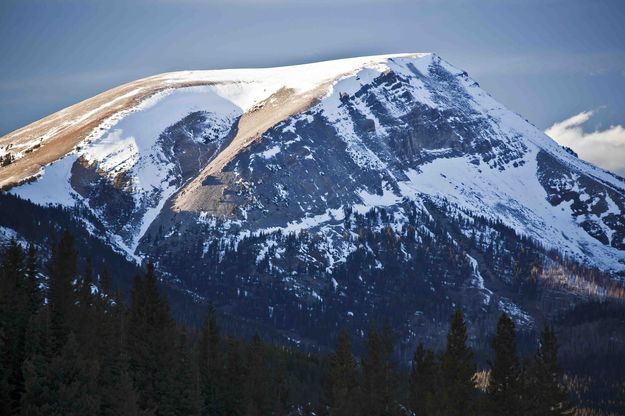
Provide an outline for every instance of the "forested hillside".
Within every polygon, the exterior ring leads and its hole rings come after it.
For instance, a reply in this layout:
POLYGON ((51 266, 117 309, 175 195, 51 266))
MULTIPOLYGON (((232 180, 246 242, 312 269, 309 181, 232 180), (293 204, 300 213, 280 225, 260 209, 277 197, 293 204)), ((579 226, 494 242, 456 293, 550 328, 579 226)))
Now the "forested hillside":
POLYGON ((0 412, 4 415, 426 415, 549 415, 568 414, 578 397, 569 393, 558 360, 558 343, 553 327, 546 326, 539 335, 538 349, 522 357, 517 351, 517 329, 508 315, 502 314, 494 330, 488 364, 477 363, 463 314, 459 308, 451 315, 446 344, 439 352, 418 344, 408 369, 397 360, 396 338, 388 325, 371 322, 362 351, 355 355, 349 340, 354 336, 343 329, 335 343, 335 351, 327 356, 265 343, 261 333, 247 339, 233 337, 220 331, 213 307, 208 308, 201 328, 182 326, 173 320, 152 264, 134 277, 128 303, 111 285, 111 277, 104 263, 78 258, 73 235, 65 231, 55 244, 49 259, 42 263, 35 246, 10 242, 2 251, 0 266, 0 412))

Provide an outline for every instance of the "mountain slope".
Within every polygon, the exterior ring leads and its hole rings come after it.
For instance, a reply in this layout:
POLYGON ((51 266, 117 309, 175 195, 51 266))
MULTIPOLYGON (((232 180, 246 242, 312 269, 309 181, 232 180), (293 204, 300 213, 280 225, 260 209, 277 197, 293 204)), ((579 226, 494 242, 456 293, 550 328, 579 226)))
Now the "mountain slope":
POLYGON ((625 268, 625 180, 576 158, 525 120, 501 106, 472 79, 434 54, 405 54, 346 59, 284 68, 181 72, 152 77, 114 89, 1 138, 0 152, 14 152, 15 162, 0 169, 0 184, 15 185, 9 192, 39 204, 57 204, 84 209, 105 226, 104 240, 136 260, 152 257, 161 272, 184 287, 208 297, 234 313, 267 322, 298 336, 324 342, 339 317, 347 317, 356 330, 365 328, 371 316, 390 316, 408 340, 415 325, 427 326, 434 340, 454 305, 464 304, 475 321, 487 323, 503 310, 513 314, 521 325, 529 326, 588 297, 623 298, 622 279, 625 268))

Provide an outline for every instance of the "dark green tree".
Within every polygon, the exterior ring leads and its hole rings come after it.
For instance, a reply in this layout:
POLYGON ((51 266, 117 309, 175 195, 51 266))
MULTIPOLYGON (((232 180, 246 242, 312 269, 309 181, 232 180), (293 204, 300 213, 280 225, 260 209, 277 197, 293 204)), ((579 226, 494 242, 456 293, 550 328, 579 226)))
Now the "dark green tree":
POLYGON ((409 380, 409 402, 410 408, 415 416, 425 416, 429 413, 428 410, 434 406, 435 394, 438 376, 438 369, 434 352, 426 348, 420 342, 414 353, 409 380))
POLYGON ((363 377, 361 386, 361 409, 360 413, 364 415, 392 415, 397 413, 398 409, 394 399, 394 395, 396 383, 392 358, 393 346, 391 330, 386 325, 382 336, 372 327, 368 332, 368 336, 366 348, 366 353, 362 360, 362 365, 363 377))
POLYGON ((73 282, 76 277, 76 269, 77 255, 74 245, 74 239, 71 233, 65 230, 58 244, 54 245, 51 258, 48 265, 49 285, 48 298, 49 302, 51 341, 52 352, 57 355, 64 346, 71 329, 70 324, 73 320, 76 301, 76 294, 73 286, 73 282))
POLYGON ((456 309, 451 318, 446 348, 441 358, 440 375, 440 382, 438 388, 438 405, 440 409, 439 413, 448 416, 472 415, 475 411, 476 395, 474 377, 476 369, 472 351, 467 345, 467 329, 461 309, 456 309))
POLYGON ((27 333, 30 321, 40 305, 40 299, 37 279, 36 254, 31 244, 27 256, 21 246, 13 239, 0 254, 0 385, 5 385, 0 394, 1 401, 0 408, 4 414, 18 414, 20 409, 21 396, 24 391, 24 383, 23 364, 28 357, 26 353, 28 340, 27 333))
POLYGON ((107 268, 106 265, 103 265, 100 271, 98 282, 99 289, 103 292, 109 294, 111 293, 110 280, 110 276, 107 268))
POLYGON ((61 415, 72 416, 93 415, 97 414, 100 404, 100 397, 97 384, 98 364, 92 361, 85 359, 80 355, 76 339, 71 332, 67 337, 67 342, 62 348, 59 355, 55 356, 47 363, 38 362, 41 358, 28 361, 25 367, 26 387, 22 402, 23 404, 22 415, 61 415))
POLYGON ((96 308, 96 300, 92 292, 93 274, 91 259, 87 258, 85 265, 77 291, 77 303, 75 306, 76 315, 72 323, 73 328, 77 336, 81 351, 86 357, 95 358, 99 352, 101 339, 99 339, 98 333, 104 320, 102 314, 104 310, 96 308))
POLYGON ((97 342, 97 352, 101 366, 98 383, 101 391, 101 397, 100 415, 105 416, 125 415, 130 416, 154 413, 149 411, 141 411, 139 404, 139 395, 133 385, 129 370, 128 356, 126 352, 126 335, 124 329, 127 322, 126 309, 119 299, 113 300, 109 293, 104 292, 102 296, 95 299, 94 306, 96 310, 98 322, 96 336, 97 342))
POLYGON ((219 363, 221 359, 219 351, 220 341, 219 331, 217 326, 214 307, 210 305, 201 329, 199 337, 197 357, 198 361, 198 370, 200 394, 201 410, 201 415, 214 415, 220 413, 219 391, 220 387, 218 381, 221 377, 219 363))
POLYGON ((259 336, 255 335, 252 339, 248 347, 246 361, 245 400, 245 416, 261 416, 270 414, 272 406, 270 379, 266 361, 266 353, 265 348, 259 336))
POLYGON ((336 350, 331 359, 329 379, 327 389, 329 412, 330 416, 350 416, 356 414, 357 410, 358 384, 358 371, 356 363, 352 354, 350 341, 346 330, 343 329, 339 334, 336 350))
POLYGON ((562 382, 562 376, 560 367, 558 363, 558 347, 556 335, 554 329, 546 325, 540 335, 539 348, 533 362, 529 363, 525 372, 524 382, 526 385, 524 402, 527 408, 524 414, 539 416, 558 416, 572 414, 572 409, 567 398, 567 394, 562 382))
POLYGON ((159 380, 160 384, 159 388, 163 393, 157 405, 157 414, 161 415, 192 416, 199 415, 200 407, 199 386, 195 362, 192 357, 191 347, 188 343, 186 334, 182 331, 176 331, 175 338, 174 353, 171 357, 171 362, 163 369, 164 376, 159 380))
POLYGON ((180 356, 186 347, 179 344, 179 334, 170 315, 168 302, 159 292, 153 264, 149 261, 145 276, 136 276, 131 293, 131 304, 126 338, 129 362, 129 370, 133 379, 133 383, 139 394, 141 410, 155 409, 156 416, 179 416, 193 414, 189 409, 194 407, 197 403, 192 404, 190 408, 181 405, 181 391, 188 388, 193 389, 192 373, 181 368, 181 360, 188 365, 190 360, 186 353, 180 356))
POLYGON ((24 359, 24 351, 25 335, 30 313, 28 295, 25 285, 26 281, 25 276, 24 257, 23 248, 13 239, 1 254, 0 273, 0 379, 0 386, 4 386, 0 395, 3 400, 0 406, 0 410, 7 414, 13 414, 19 410, 20 397, 24 388, 24 382, 22 370, 24 359))
POLYGON ((495 353, 494 361, 491 363, 491 367, 488 390, 490 412, 494 415, 520 415, 522 411, 520 369, 519 360, 517 354, 517 345, 515 329, 515 325, 508 315, 504 313, 499 319, 495 336, 492 340, 491 345, 495 353))
POLYGON ((28 248, 26 263, 26 289, 28 293, 29 305, 31 315, 36 313, 42 302, 42 295, 39 287, 38 268, 38 263, 37 252, 34 244, 30 244, 28 248))
POLYGON ((242 393, 246 387, 245 382, 246 378, 244 360, 240 343, 233 338, 229 338, 226 343, 223 374, 223 378, 222 382, 223 386, 221 395, 222 399, 223 415, 240 415, 244 414, 245 406, 245 398, 242 393))

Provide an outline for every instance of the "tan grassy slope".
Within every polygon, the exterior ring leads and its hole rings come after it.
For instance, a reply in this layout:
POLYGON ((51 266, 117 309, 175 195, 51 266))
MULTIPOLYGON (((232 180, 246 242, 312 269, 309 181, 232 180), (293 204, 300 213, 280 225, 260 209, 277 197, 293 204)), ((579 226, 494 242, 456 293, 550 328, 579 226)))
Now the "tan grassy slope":
POLYGON ((207 85, 243 85, 261 80, 261 88, 267 87, 267 95, 257 95, 253 106, 243 105, 245 112, 238 122, 236 138, 176 197, 175 206, 176 210, 206 210, 205 198, 211 199, 221 191, 206 185, 205 179, 211 176, 219 178, 227 164, 239 153, 270 128, 289 117, 310 108, 330 89, 332 84, 340 78, 364 67, 374 67, 385 62, 392 57, 420 57, 428 54, 396 54, 346 59, 285 67, 230 70, 188 71, 167 73, 138 80, 112 89, 60 111, 8 134, 0 138, 0 157, 9 153, 16 159, 10 165, 0 167, 0 189, 5 189, 31 179, 41 172, 41 168, 61 158, 73 150, 84 140, 97 135, 110 127, 109 118, 117 119, 121 112, 130 110, 149 97, 168 89, 207 85), (282 83, 282 88, 273 89, 277 84, 282 83))
POLYGON ((5 189, 25 181, 38 173, 42 167, 60 159, 72 150, 104 121, 118 112, 134 107, 147 98, 165 89, 199 85, 206 85, 210 83, 206 81, 193 82, 167 83, 162 82, 163 75, 159 75, 131 82, 107 91, 64 109, 12 132, 0 138, 0 148, 18 157, 14 162, 7 166, 0 167, 0 189, 5 189))

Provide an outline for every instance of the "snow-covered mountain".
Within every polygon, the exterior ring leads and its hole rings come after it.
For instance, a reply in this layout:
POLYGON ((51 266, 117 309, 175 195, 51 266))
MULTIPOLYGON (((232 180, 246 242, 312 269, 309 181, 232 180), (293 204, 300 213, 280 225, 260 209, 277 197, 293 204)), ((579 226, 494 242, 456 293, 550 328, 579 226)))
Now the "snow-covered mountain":
MULTIPOLYGON (((465 270, 456 277, 456 287, 470 287, 483 309, 513 311, 520 322, 530 323, 537 316, 531 302, 512 291, 522 252, 535 254, 531 264, 541 264, 531 277, 576 296, 621 296, 616 286, 625 272, 625 180, 577 158, 527 121, 495 101, 465 73, 433 54, 401 54, 348 59, 279 68, 177 72, 143 79, 106 92, 0 138, 0 155, 13 161, 0 169, 0 183, 14 194, 37 203, 79 207, 108 231, 102 237, 134 259, 154 257, 161 272, 200 294, 240 305, 240 298, 265 296, 258 311, 246 310, 241 313, 262 314, 274 322, 277 308, 332 308, 327 297, 357 294, 338 278, 361 252, 360 266, 371 263, 370 269, 352 271, 367 288, 367 274, 415 261, 419 245, 431 241, 454 252, 453 262, 438 265, 441 276, 437 284, 424 277, 432 291, 446 283, 446 270, 465 270), (392 235, 394 258, 385 258, 390 248, 374 247, 377 236, 392 235), (228 268, 229 252, 251 261, 252 265, 228 268), (231 283, 214 283, 230 272, 237 277, 231 283), (596 269, 607 281, 588 276, 589 269, 596 269), (517 245, 507 247, 500 243, 511 235, 517 245)), ((453 305, 470 292, 452 296, 448 290, 444 296, 453 305)), ((356 306, 341 306, 352 315, 356 306)))

